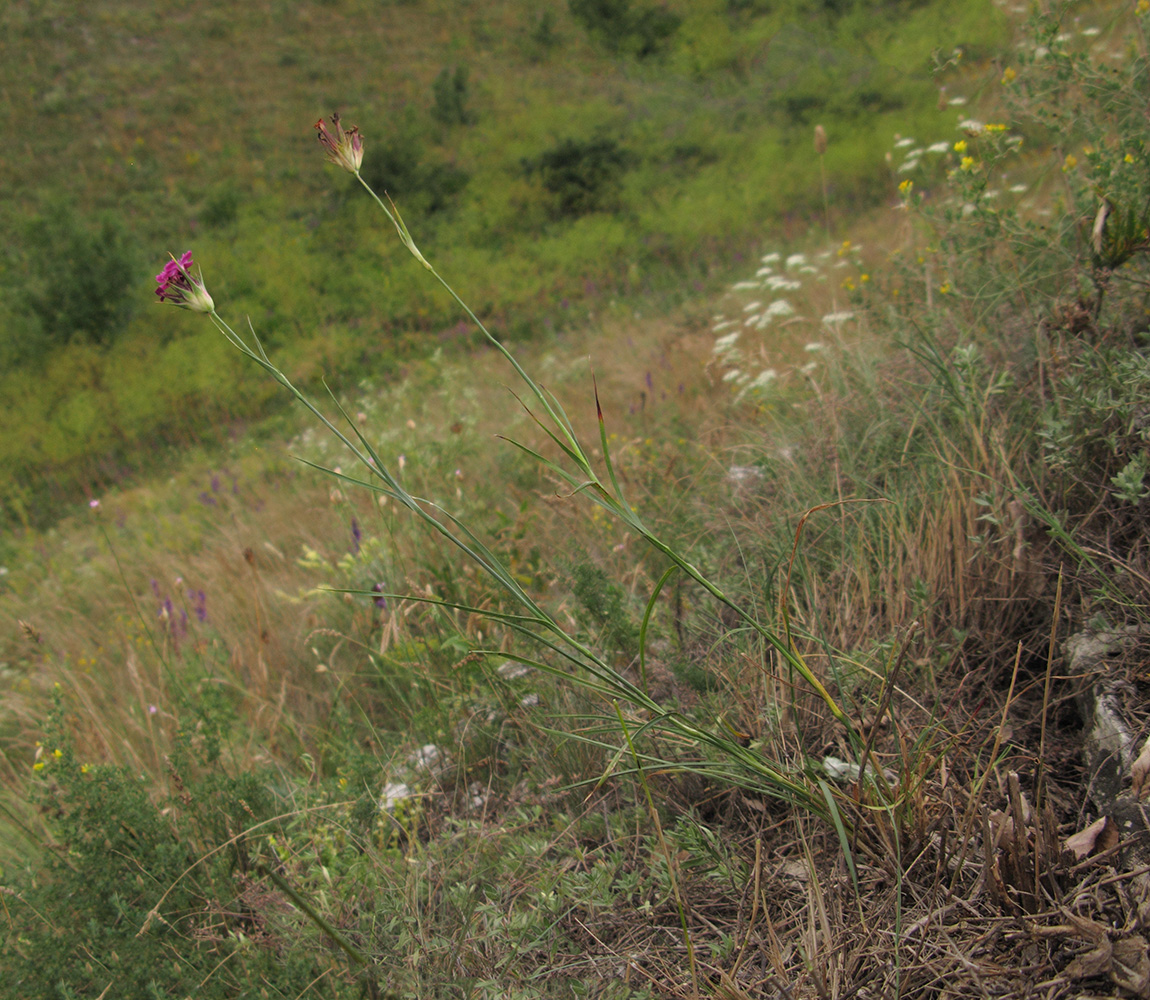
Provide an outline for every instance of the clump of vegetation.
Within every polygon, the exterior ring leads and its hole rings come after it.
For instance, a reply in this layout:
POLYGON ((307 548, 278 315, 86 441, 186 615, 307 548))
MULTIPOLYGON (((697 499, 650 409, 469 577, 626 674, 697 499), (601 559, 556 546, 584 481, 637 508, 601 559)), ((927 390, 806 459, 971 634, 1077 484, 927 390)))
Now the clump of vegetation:
POLYGON ((409 213, 430 215, 441 212, 453 205, 470 181, 469 173, 451 161, 438 159, 428 152, 426 140, 416 122, 395 122, 386 132, 386 137, 379 145, 378 154, 364 164, 364 176, 373 187, 402 202, 409 213))
POLYGON ((583 620, 596 634, 595 643, 608 651, 618 651, 627 662, 634 659, 639 653, 639 628, 626 607, 626 597, 619 585, 610 579, 602 567, 582 562, 573 569, 572 594, 581 606, 583 620))
POLYGON ((454 67, 444 67, 434 81, 432 90, 434 98, 431 114, 434 120, 446 126, 465 125, 474 124, 478 119, 476 113, 469 107, 470 97, 469 72, 466 66, 458 65, 454 67))
POLYGON ((613 139, 601 136, 590 140, 564 139, 534 159, 525 160, 523 166, 528 176, 538 175, 544 188, 554 197, 554 212, 561 217, 575 217, 599 210, 609 209, 618 204, 621 179, 634 158, 613 139))
POLYGON ((75 343, 107 344, 118 334, 127 316, 130 302, 129 287, 138 276, 131 240, 121 220, 108 213, 89 223, 71 207, 56 202, 28 224, 25 236, 28 269, 23 301, 42 327, 48 348, 75 343))
POLYGON ((644 58, 652 56, 664 49, 681 25, 682 18, 664 5, 637 6, 630 0, 568 0, 570 12, 592 36, 609 50, 644 58))

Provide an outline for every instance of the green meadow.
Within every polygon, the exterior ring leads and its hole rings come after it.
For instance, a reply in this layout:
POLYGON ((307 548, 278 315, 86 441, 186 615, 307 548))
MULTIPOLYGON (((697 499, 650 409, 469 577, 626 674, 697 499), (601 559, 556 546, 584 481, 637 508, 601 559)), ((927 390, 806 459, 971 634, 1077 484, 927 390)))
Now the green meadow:
POLYGON ((257 326, 264 343, 307 384, 353 385, 437 344, 469 343, 474 334, 426 279, 404 267, 391 233, 365 208, 351 178, 333 176, 315 150, 314 121, 335 111, 360 128, 372 152, 364 176, 395 199, 422 242, 501 336, 518 342, 584 326, 625 300, 661 310, 714 291, 767 237, 805 238, 823 200, 811 155, 812 130, 820 122, 832 138, 825 158, 836 214, 879 203, 892 187, 882 158, 895 132, 921 129, 940 119, 931 73, 935 53, 962 46, 974 60, 994 59, 1006 38, 1005 19, 984 4, 792 5, 693 3, 665 11, 678 27, 643 56, 636 48, 651 29, 627 3, 588 4, 582 20, 561 4, 493 3, 252 3, 233 11, 179 3, 158 17, 149 3, 11 3, 1 16, 0 80, 7 145, 0 163, 5 198, 0 223, 8 235, 0 263, 0 463, 3 517, 9 526, 43 526, 65 504, 87 498, 198 443, 222 442, 278 406, 278 397, 251 372, 237 371, 216 335, 188 319, 157 320, 150 278, 168 257, 194 246, 214 291, 257 326))
POLYGON ((0 184, 0 416, 0 993, 32 998, 753 998, 1150 996, 1146 831, 1150 609, 1150 354, 1150 0, 1024 10, 978 2, 390 0, 218 5, 21 1, 0 9, 0 184), (327 158, 315 123, 337 136, 332 116, 356 130, 327 158))

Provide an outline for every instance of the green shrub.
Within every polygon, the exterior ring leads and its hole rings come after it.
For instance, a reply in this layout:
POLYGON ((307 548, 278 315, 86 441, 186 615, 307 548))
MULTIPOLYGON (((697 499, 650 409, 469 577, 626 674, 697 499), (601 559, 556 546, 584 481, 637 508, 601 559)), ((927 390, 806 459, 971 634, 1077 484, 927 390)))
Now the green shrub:
POLYGON ((228 226, 235 222, 241 202, 241 194, 234 185, 224 185, 214 190, 205 201, 200 213, 200 219, 207 227, 218 228, 228 226))
POLYGON ((556 30, 556 17, 554 11, 550 9, 546 9, 535 17, 529 32, 530 41, 541 51, 549 51, 560 45, 561 39, 556 30))
POLYGON ((631 0, 569 0, 569 10, 587 31, 610 51, 633 55, 639 58, 649 57, 661 51, 678 30, 682 19, 662 6, 634 7, 631 0))
POLYGON ((601 137, 589 140, 564 139, 535 159, 523 162, 527 175, 538 175, 545 189, 554 197, 556 214, 562 217, 574 217, 613 207, 621 187, 622 176, 632 161, 632 156, 613 139, 601 137))
POLYGON ((120 218, 106 214, 89 223, 70 206, 57 201, 27 225, 24 236, 28 274, 25 296, 26 307, 38 321, 51 344, 63 344, 79 340, 104 345, 112 340, 129 317, 129 287, 136 278, 133 243, 120 218))
POLYGON ((579 622, 595 633, 598 641, 604 648, 616 650, 628 661, 639 654, 639 625, 628 608, 625 592, 611 580, 603 569, 590 563, 581 563, 574 568, 572 592, 580 606, 579 622))
MULTIPOLYGON (((385 140, 373 149, 372 156, 366 158, 362 170, 363 177, 375 190, 386 191, 392 198, 404 198, 403 209, 405 214, 418 213, 434 214, 449 207, 470 181, 470 173, 451 162, 426 156, 423 139, 413 122, 392 129, 385 140)), ((353 198, 358 192, 358 184, 348 190, 353 198)))
POLYGON ((453 68, 444 67, 437 76, 433 84, 433 93, 434 101, 431 111, 432 118, 445 126, 470 125, 477 121, 477 115, 468 106, 470 94, 468 69, 464 66, 460 65, 453 68))
POLYGON ((157 998, 261 997, 260 982, 267 977, 294 996, 318 975, 336 973, 328 981, 334 996, 356 995, 323 952, 295 944, 285 953, 277 945, 273 924, 283 920, 283 909, 264 890, 255 891, 256 867, 269 834, 282 834, 282 824, 272 818, 291 809, 268 790, 283 778, 253 770, 229 776, 205 754, 204 732, 188 737, 166 762, 172 793, 155 800, 149 781, 123 767, 84 764, 62 733, 58 714, 44 739, 36 792, 54 845, 23 871, 7 873, 9 934, 2 952, 7 988, 21 997, 94 997, 114 984, 115 995, 157 998))

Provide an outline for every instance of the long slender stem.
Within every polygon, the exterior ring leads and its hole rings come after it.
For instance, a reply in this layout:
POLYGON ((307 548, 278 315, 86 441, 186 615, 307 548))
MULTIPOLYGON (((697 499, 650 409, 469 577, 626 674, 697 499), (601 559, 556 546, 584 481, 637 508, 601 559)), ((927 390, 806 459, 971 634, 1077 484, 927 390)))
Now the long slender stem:
MULTIPOLYGON (((712 596, 734 612, 767 641, 813 688, 854 742, 858 742, 855 729, 850 719, 790 644, 773 630, 767 628, 752 614, 729 597, 692 564, 648 529, 626 503, 613 497, 594 471, 562 410, 556 410, 540 387, 529 375, 510 351, 493 335, 462 298, 426 259, 416 246, 397 209, 385 203, 358 172, 354 175, 392 222, 405 245, 421 264, 429 271, 476 325, 486 338, 508 361, 563 434, 570 446, 569 452, 587 477, 596 501, 611 510, 639 532, 654 548, 670 560, 712 596)), ((606 447, 603 455, 608 462, 606 447)), ((829 235, 829 210, 827 221, 829 235)))
MULTIPOLYGON (((393 498, 451 543, 502 586, 526 613, 514 615, 487 612, 489 617, 538 644, 585 674, 579 681, 587 689, 626 701, 647 714, 648 722, 636 730, 636 735, 656 726, 698 750, 707 749, 721 757, 707 766, 737 782, 755 776, 751 784, 801 806, 846 831, 826 787, 816 788, 798 771, 777 766, 758 752, 701 727, 676 712, 665 709, 613 667, 592 648, 571 635, 529 595, 468 525, 433 502, 410 495, 333 396, 333 403, 352 431, 340 428, 269 359, 253 330, 251 345, 211 307, 209 318, 234 347, 259 365, 298 400, 341 442, 372 475, 361 479, 333 472, 338 478, 393 498)), ((764 625, 749 611, 742 607, 672 546, 657 536, 631 507, 623 493, 612 464, 602 412, 595 393, 601 449, 608 482, 595 471, 590 458, 560 402, 533 379, 517 360, 419 251, 393 202, 382 200, 356 172, 357 179, 390 220, 407 249, 433 276, 516 372, 540 411, 538 415, 528 406, 528 413, 574 467, 549 459, 525 445, 514 443, 566 482, 630 526, 675 567, 697 583, 710 596, 732 610, 804 678, 844 728, 853 745, 862 749, 855 727, 786 636, 764 625)), ((461 607, 433 600, 445 607, 461 607)), ((565 672, 561 663, 554 671, 565 672)))

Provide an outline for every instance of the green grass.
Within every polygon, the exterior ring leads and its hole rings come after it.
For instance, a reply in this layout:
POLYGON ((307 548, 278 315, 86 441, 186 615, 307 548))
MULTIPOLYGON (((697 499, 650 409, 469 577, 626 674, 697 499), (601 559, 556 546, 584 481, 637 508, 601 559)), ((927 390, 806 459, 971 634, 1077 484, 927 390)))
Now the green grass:
POLYGON ((151 466, 147 441, 172 446, 218 439, 220 423, 249 422, 267 413, 273 401, 244 375, 218 377, 219 347, 202 328, 154 316, 149 278, 170 252, 194 247, 212 289, 237 317, 249 316, 283 362, 308 383, 378 373, 434 338, 452 338, 458 321, 422 275, 402 265, 388 232, 367 212, 360 192, 333 178, 316 151, 310 123, 335 108, 363 128, 369 154, 412 146, 417 179, 447 164, 469 178, 462 190, 434 201, 427 188, 395 194, 422 243, 499 333, 521 339, 576 325, 620 296, 649 311, 719 287, 720 279, 773 228, 807 218, 822 196, 811 175, 811 133, 817 120, 832 136, 828 162, 838 203, 874 204, 889 188, 881 156, 891 135, 938 117, 927 83, 932 51, 963 36, 978 59, 993 55, 1004 29, 984 4, 862 7, 835 16, 801 4, 735 10, 720 2, 684 5, 685 20, 664 54, 645 60, 615 56, 594 44, 561 4, 553 6, 560 45, 542 49, 529 39, 538 8, 528 4, 251 4, 236 12, 179 7, 158 18, 147 4, 110 2, 77 9, 29 3, 6 8, 0 54, 6 132, 22 137, 0 159, 0 183, 21 196, 4 202, 0 223, 17 237, 0 261, 5 311, 0 314, 0 355, 10 360, 0 382, 0 467, 6 487, 0 501, 8 524, 43 524, 59 505, 151 466), (109 210, 127 227, 134 280, 110 350, 56 345, 70 330, 46 335, 22 304, 20 287, 43 280, 36 215, 64 202, 82 229, 109 210), (556 217, 554 199, 522 167, 562 139, 586 140, 606 135, 629 153, 629 167, 600 210, 576 219, 556 217), (444 66, 467 65, 473 125, 444 126, 431 119, 432 82, 444 66))

